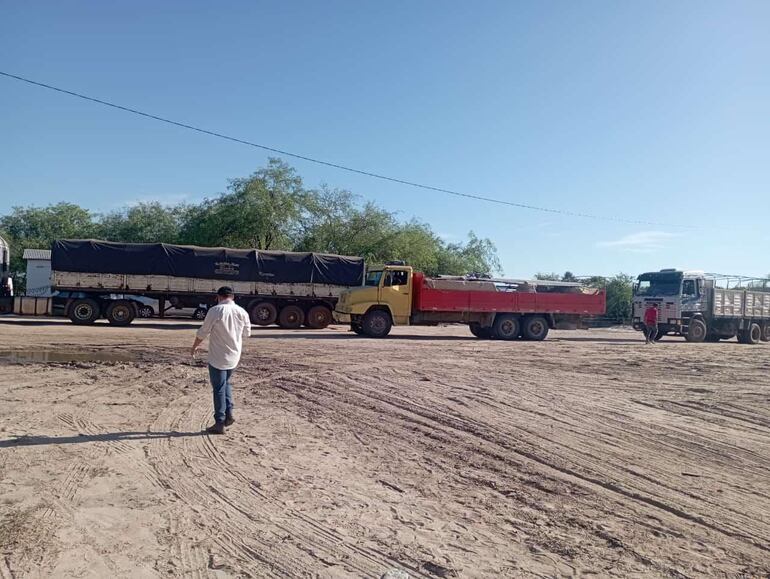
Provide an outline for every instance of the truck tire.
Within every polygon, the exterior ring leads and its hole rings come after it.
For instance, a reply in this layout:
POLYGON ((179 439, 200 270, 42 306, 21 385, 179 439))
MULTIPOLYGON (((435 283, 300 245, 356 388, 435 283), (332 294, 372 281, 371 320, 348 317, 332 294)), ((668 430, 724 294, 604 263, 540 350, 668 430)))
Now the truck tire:
POLYGON ((706 338, 708 334, 707 326, 701 319, 690 319, 688 330, 686 337, 687 342, 699 343, 703 342, 706 338))
POLYGON ((278 316, 278 311, 276 306, 270 302, 260 302, 252 305, 249 309, 249 313, 252 323, 261 326, 267 326, 276 323, 278 316))
POLYGON ((503 340, 513 340, 518 339, 521 331, 521 327, 518 317, 510 314, 498 314, 495 319, 492 330, 493 337, 503 340))
POLYGON ((392 321, 389 313, 381 310, 371 310, 364 316, 362 324, 363 333, 367 336, 373 338, 384 338, 389 334, 392 327, 392 321))
POLYGON ((761 340, 765 342, 770 342, 770 322, 763 327, 763 328, 761 340))
POLYGON ((751 323, 748 329, 740 331, 738 335, 738 341, 743 344, 754 345, 759 343, 762 335, 762 331, 759 325, 755 323, 751 323))
POLYGON ((282 308, 278 317, 278 322, 281 327, 285 329, 297 329, 301 327, 304 321, 305 316, 303 311, 298 305, 289 305, 282 308))
POLYGON ((533 341, 542 341, 547 337, 549 330, 548 322, 544 317, 535 315, 536 316, 526 316, 523 321, 522 326, 522 335, 525 339, 533 341))
POLYGON ((472 322, 469 324, 469 328, 472 334, 478 338, 483 339, 492 339, 492 329, 488 327, 483 327, 477 322, 472 322))
POLYGON ((98 304, 95 300, 89 299, 78 299, 73 302, 70 307, 69 314, 70 320, 77 325, 91 325, 100 317, 100 309, 98 304))
POLYGON ((362 335, 364 334, 363 327, 358 323, 352 323, 351 326, 351 330, 358 335, 362 335))
POLYGON ((109 323, 116 326, 127 326, 131 324, 136 315, 136 310, 133 304, 125 300, 119 300, 110 303, 106 310, 105 315, 109 323))
POLYGON ((331 323, 333 318, 331 310, 327 307, 322 305, 317 305, 312 307, 311 307, 307 314, 305 323, 309 328, 316 329, 322 329, 327 327, 331 323))

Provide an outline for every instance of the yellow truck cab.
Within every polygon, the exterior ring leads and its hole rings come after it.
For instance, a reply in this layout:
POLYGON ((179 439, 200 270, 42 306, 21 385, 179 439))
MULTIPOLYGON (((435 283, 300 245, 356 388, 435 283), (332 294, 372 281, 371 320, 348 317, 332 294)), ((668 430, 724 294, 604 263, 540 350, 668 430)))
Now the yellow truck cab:
POLYGON ((344 291, 340 296, 336 306, 335 317, 338 323, 349 324, 356 333, 379 337, 387 335, 393 325, 409 325, 412 309, 413 267, 398 265, 387 265, 383 267, 370 269, 367 273, 364 286, 344 291))

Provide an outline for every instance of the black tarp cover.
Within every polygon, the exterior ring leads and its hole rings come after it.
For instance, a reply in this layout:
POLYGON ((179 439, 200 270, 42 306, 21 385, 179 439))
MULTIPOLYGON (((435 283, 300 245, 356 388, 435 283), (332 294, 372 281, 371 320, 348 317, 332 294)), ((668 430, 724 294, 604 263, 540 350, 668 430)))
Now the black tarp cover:
POLYGON ((147 244, 118 243, 95 240, 56 240, 52 247, 52 269, 56 271, 144 275, 159 275, 249 282, 253 281, 279 283, 312 283, 352 286, 363 284, 364 266, 363 258, 314 253, 301 253, 172 245, 163 243, 147 244))

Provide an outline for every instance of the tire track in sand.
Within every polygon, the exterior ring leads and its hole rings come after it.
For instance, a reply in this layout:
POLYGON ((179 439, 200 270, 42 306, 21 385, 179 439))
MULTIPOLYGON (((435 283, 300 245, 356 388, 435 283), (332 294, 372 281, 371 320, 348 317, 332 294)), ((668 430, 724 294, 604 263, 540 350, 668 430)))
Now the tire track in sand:
MULTIPOLYGON (((244 475, 224 458, 212 437, 203 434, 199 437, 153 440, 148 447, 148 453, 160 479, 164 481, 179 499, 203 514, 200 522, 206 530, 211 532, 218 547, 240 564, 239 570, 255 576, 299 576, 317 573, 320 568, 339 567, 366 576, 377 575, 392 567, 403 567, 415 577, 426 577, 417 565, 394 560, 379 550, 351 543, 334 530, 272 498, 259 489, 255 482, 244 475), (176 463, 185 467, 175 473, 167 466, 176 463)), ((155 431, 177 430, 192 426, 194 430, 203 429, 209 417, 208 396, 202 394, 178 398, 163 411, 151 428, 155 431)))
MULTIPOLYGON (((559 477, 564 477, 583 486, 587 485, 595 490, 607 491, 616 498, 619 505, 628 503, 624 499, 664 512, 688 523, 692 523, 761 551, 770 552, 770 547, 763 543, 760 535, 747 535, 743 530, 726 528, 664 501, 637 491, 577 470, 566 464, 558 464, 534 449, 528 449, 526 439, 515 438, 503 433, 490 431, 475 421, 454 415, 438 404, 430 408, 399 396, 392 396, 376 384, 368 384, 359 377, 353 378, 335 373, 334 378, 325 375, 323 380, 300 381, 294 380, 292 385, 283 388, 295 396, 304 395, 313 390, 320 391, 323 399, 313 397, 315 404, 329 404, 329 398, 334 397, 339 404, 358 405, 364 408, 375 409, 379 413, 418 425, 427 435, 439 426, 450 431, 478 438, 557 473, 559 477), (379 403, 395 408, 398 413, 376 408, 379 403), (327 384, 339 385, 344 383, 344 391, 337 391, 327 384), (302 395, 297 392, 297 385, 303 390, 302 395)), ((491 453, 492 458, 506 460, 502 455, 491 453)), ((489 452, 482 447, 475 450, 484 454, 489 452)))

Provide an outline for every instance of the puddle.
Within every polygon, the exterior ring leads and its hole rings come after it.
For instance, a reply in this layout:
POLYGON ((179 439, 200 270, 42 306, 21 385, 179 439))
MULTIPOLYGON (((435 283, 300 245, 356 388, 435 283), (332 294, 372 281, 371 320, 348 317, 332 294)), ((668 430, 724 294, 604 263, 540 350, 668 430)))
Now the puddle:
POLYGON ((18 351, 10 350, 0 350, 0 363, 26 363, 73 362, 127 362, 136 360, 134 356, 126 353, 108 352, 69 351, 55 350, 18 351))

